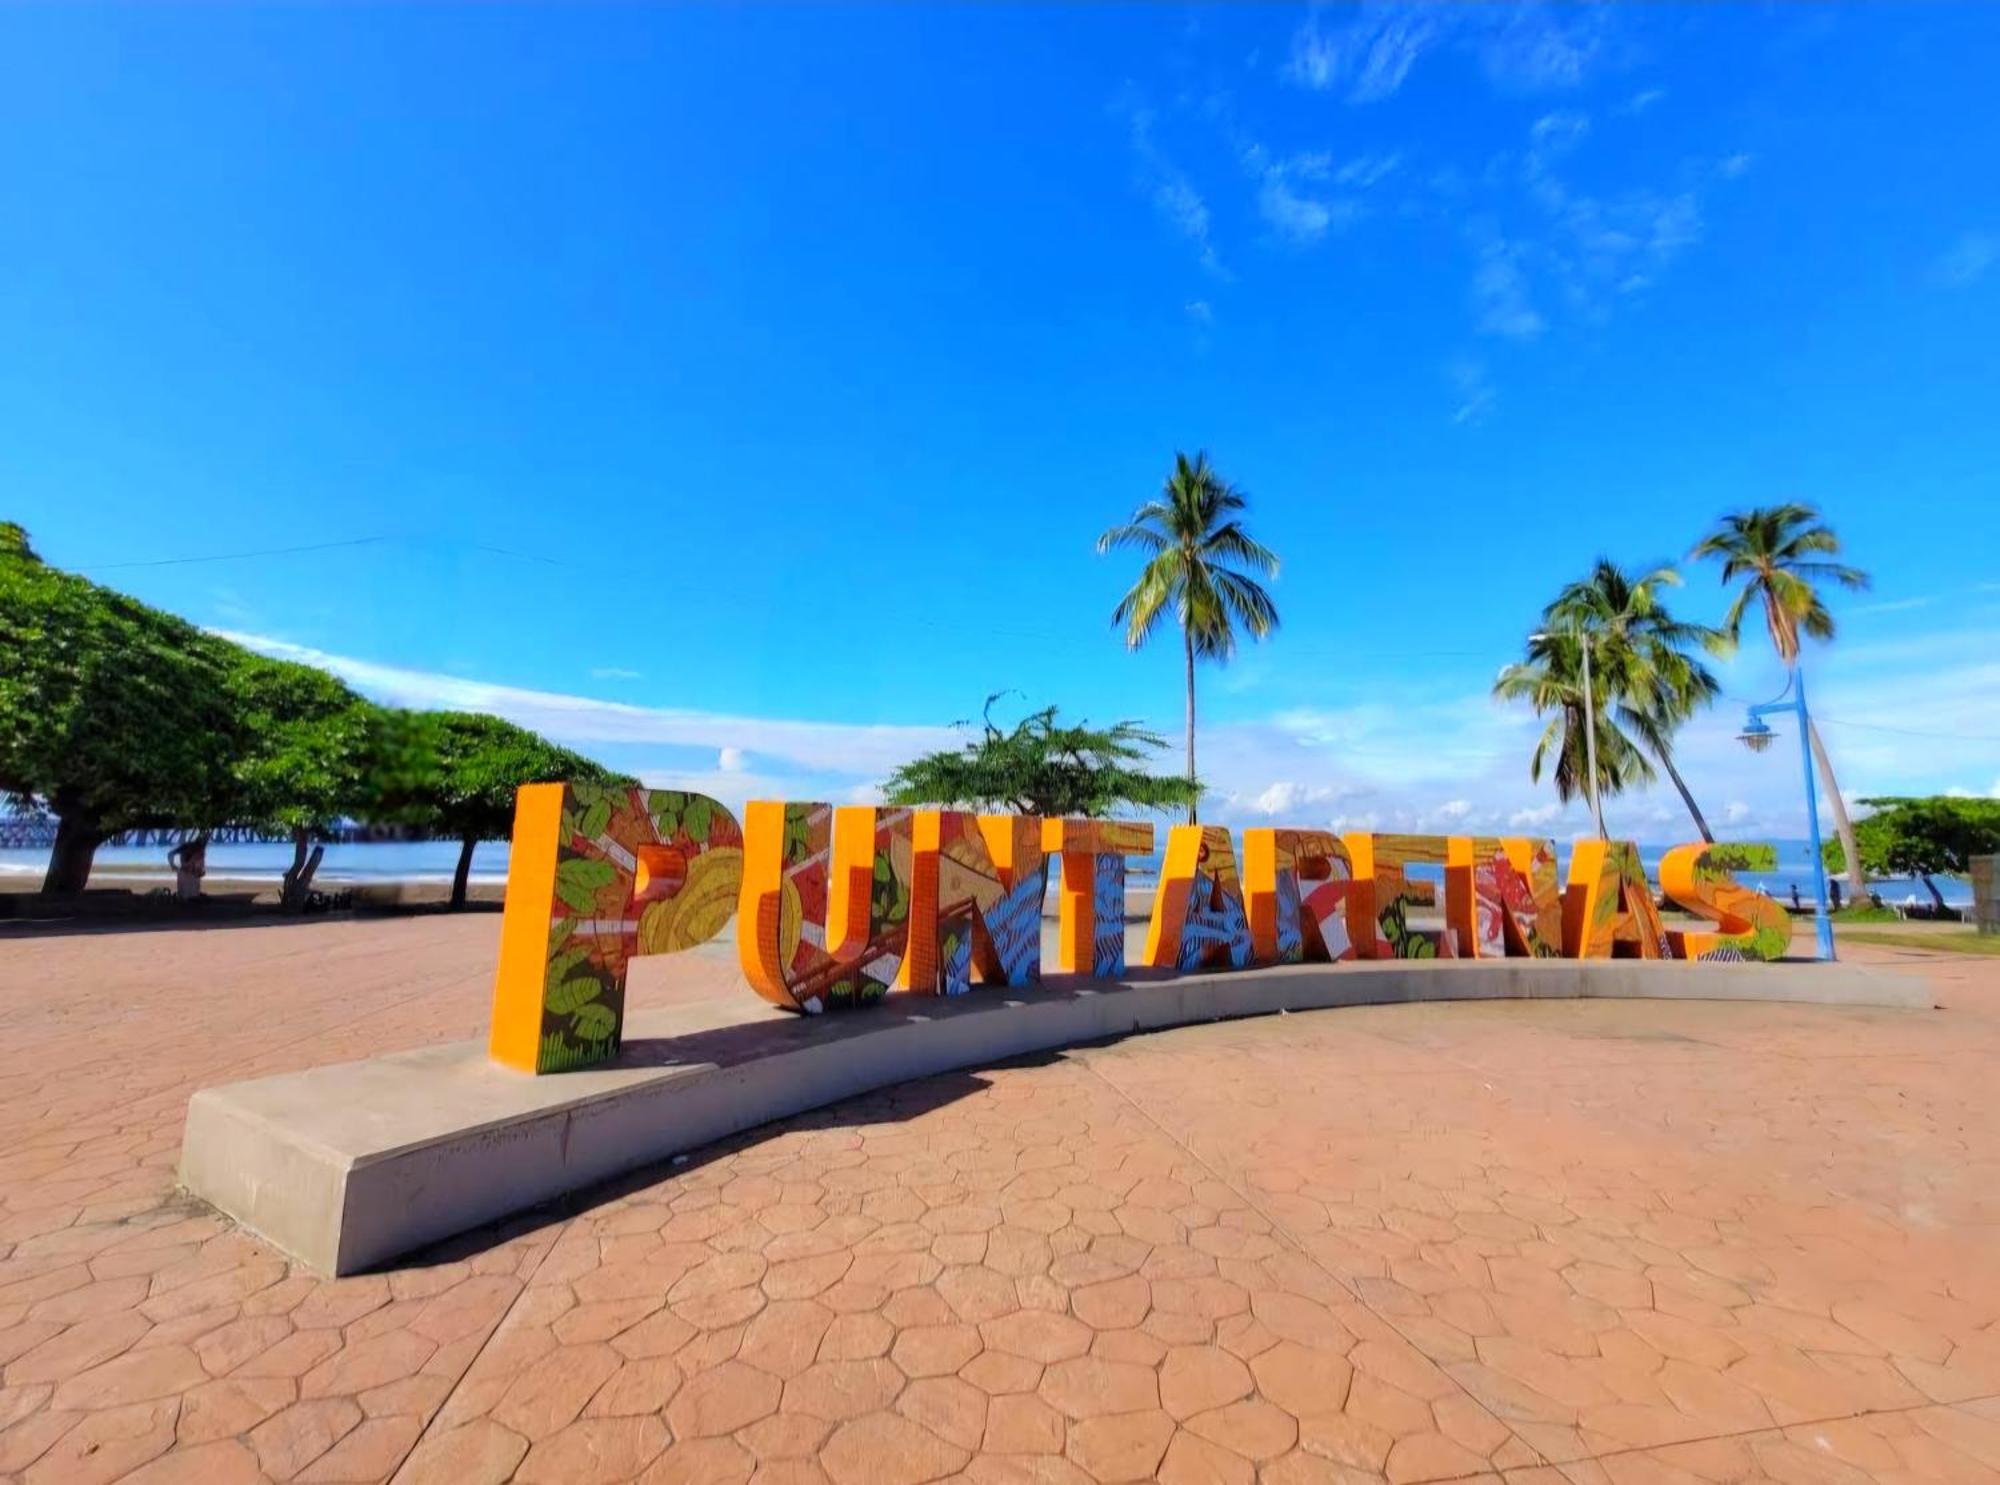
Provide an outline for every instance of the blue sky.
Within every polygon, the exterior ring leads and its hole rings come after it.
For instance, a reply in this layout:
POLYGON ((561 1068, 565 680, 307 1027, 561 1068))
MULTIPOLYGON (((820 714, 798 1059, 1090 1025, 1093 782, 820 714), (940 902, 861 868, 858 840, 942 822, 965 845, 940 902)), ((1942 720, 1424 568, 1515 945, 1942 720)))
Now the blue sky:
MULTIPOLYGON (((1225 818, 1427 829, 1581 827, 1525 776, 1533 722, 1486 699, 1542 603, 1601 551, 1632 563, 1678 558, 1721 510, 1788 497, 1819 503, 1877 587, 1838 600, 1841 641, 1808 664, 1847 792, 2000 788, 2000 129, 1989 107, 2000 11, 1985 7, 668 8, 274 7, 0 10, 0 455, 5 507, 50 559, 409 703, 492 706, 647 775, 721 795, 852 798, 1002 687, 1095 718, 1180 723, 1175 647, 1127 656, 1107 620, 1131 562, 1094 555, 1092 538, 1155 489, 1176 448, 1204 448, 1251 496, 1253 528, 1283 555, 1281 634, 1203 681, 1204 767, 1225 818), (348 543, 245 560, 167 561, 348 543)), ((1735 701, 1686 732, 1689 781, 1733 834, 1798 831, 1796 766, 1734 748, 1735 701)), ((1683 819, 1665 791, 1614 802, 1614 829, 1664 839, 1683 819)), ((1757 642, 1722 672, 1732 698, 1774 692, 1777 668, 1757 642)), ((1691 617, 1721 613, 1714 576, 1695 570, 1680 600, 1691 617)))

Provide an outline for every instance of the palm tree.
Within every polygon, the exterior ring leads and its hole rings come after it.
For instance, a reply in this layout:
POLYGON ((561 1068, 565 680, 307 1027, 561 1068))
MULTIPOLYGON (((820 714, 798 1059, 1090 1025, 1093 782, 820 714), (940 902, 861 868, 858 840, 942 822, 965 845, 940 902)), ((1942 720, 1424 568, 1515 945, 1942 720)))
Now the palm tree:
POLYGON ((1544 628, 1589 635, 1594 685, 1626 732, 1666 770, 1704 840, 1713 843, 1713 834, 1674 762, 1672 748, 1675 731, 1719 694, 1718 680, 1691 651, 1699 648, 1715 654, 1727 650, 1730 640, 1718 629, 1674 619, 1660 597, 1661 588, 1681 585, 1679 573, 1667 565, 1635 577, 1608 558, 1599 558, 1588 577, 1566 587, 1544 611, 1544 628))
MULTIPOLYGON (((1723 583, 1743 582, 1725 617, 1722 628, 1734 642, 1751 603, 1759 602, 1774 649, 1788 670, 1797 666, 1801 634, 1828 642, 1835 636, 1835 623, 1815 584, 1830 581, 1854 591, 1868 588, 1868 574, 1834 560, 1840 550, 1839 539, 1811 504, 1789 503, 1727 515, 1692 551, 1691 557, 1721 559, 1723 583)), ((1826 752, 1815 725, 1808 724, 1809 740, 1843 847, 1850 884, 1858 901, 1868 892, 1852 828, 1826 752)))
MULTIPOLYGON (((1275 578, 1279 564, 1276 555, 1248 535, 1239 516, 1248 506, 1242 494, 1215 472, 1204 452, 1191 459, 1177 451, 1174 469, 1157 497, 1138 508, 1129 522, 1105 531, 1097 541, 1099 553, 1126 546, 1137 548, 1149 558, 1135 583, 1118 603, 1112 619, 1124 627, 1128 649, 1141 647, 1170 607, 1183 635, 1186 683, 1186 776, 1191 786, 1196 783, 1196 709, 1195 664, 1198 657, 1225 663, 1235 652, 1238 626, 1259 641, 1278 627, 1278 615, 1272 596, 1244 568, 1275 578)), ((1196 800, 1189 798, 1188 822, 1197 822, 1196 800)))
MULTIPOLYGON (((1655 779, 1651 764, 1606 708, 1597 702, 1602 686, 1595 673, 1592 677, 1592 708, 1586 708, 1582 680, 1584 635, 1579 631, 1550 629, 1539 632, 1529 639, 1526 660, 1504 668, 1492 688, 1496 698, 1529 701, 1538 716, 1553 714, 1530 756, 1530 777, 1537 782, 1550 769, 1559 799, 1566 803, 1587 793, 1589 745, 1586 740, 1587 715, 1594 710, 1597 796, 1612 796, 1655 779)), ((1593 672, 1597 650, 1593 642, 1593 672)))

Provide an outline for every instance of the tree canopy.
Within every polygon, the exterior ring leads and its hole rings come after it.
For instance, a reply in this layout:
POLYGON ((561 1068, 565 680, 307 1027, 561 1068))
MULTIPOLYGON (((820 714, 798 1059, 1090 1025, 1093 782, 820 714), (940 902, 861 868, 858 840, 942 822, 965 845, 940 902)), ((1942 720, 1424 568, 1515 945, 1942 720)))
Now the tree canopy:
POLYGON ((320 854, 310 843, 344 821, 390 823, 464 842, 508 834, 515 787, 527 781, 610 778, 596 763, 497 718, 461 713, 412 713, 378 706, 323 670, 265 656, 40 560, 18 523, 0 524, 0 725, 0 791, 54 814, 59 828, 43 890, 74 893, 86 885, 94 852, 105 839, 130 828, 246 826, 293 837, 294 859, 283 890, 288 904, 302 899, 320 854))
POLYGON ((0 671, 0 789, 43 805, 58 817, 59 831, 46 888, 63 892, 82 889, 95 848, 106 836, 130 828, 197 824, 217 820, 227 807, 242 731, 227 691, 225 653, 196 627, 35 559, 23 535, 18 544, 0 545, 0 653, 9 657, 0 671))
MULTIPOLYGON (((2000 800, 1934 796, 1868 798, 1860 802, 1875 812, 1855 823, 1854 829, 1862 866, 1872 876, 1908 876, 1921 880, 1941 908, 1943 897, 1932 878, 1938 874, 1965 875, 1972 857, 2000 853, 2000 800)), ((1847 866, 1840 840, 1827 841, 1822 849, 1829 869, 1841 871, 1847 866)))
POLYGON ((480 840, 503 838, 510 833, 517 787, 528 782, 615 782, 618 777, 582 755, 552 743, 533 732, 487 714, 455 712, 421 713, 412 718, 407 753, 415 759, 409 778, 395 787, 386 803, 387 813, 436 837, 460 841, 461 852, 454 878, 452 905, 463 906, 473 849, 480 840))
POLYGON ((1031 714, 1006 730, 990 718, 996 696, 988 697, 979 736, 957 751, 941 751, 921 756, 896 770, 884 786, 890 802, 906 805, 928 804, 1006 810, 1049 817, 1101 817, 1123 805, 1148 811, 1188 807, 1199 794, 1198 781, 1151 774, 1139 766, 1165 744, 1163 738, 1128 720, 1102 728, 1061 723, 1054 705, 1031 714))

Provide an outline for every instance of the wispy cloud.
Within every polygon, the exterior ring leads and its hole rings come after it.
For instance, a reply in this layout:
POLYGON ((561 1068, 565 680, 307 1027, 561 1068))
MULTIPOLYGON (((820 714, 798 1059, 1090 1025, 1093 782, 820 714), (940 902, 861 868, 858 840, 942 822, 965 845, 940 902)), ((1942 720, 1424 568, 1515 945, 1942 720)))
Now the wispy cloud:
POLYGON ((1364 4, 1337 26, 1329 27, 1317 5, 1294 33, 1283 75, 1290 81, 1314 91, 1341 91, 1350 102, 1361 104, 1382 101, 1398 91, 1423 53, 1449 32, 1451 12, 1416 6, 1393 4, 1364 4))
POLYGON ((1521 250, 1503 239, 1489 239, 1482 247, 1472 286, 1477 328, 1482 333, 1525 341, 1539 336, 1546 327, 1546 320, 1530 301, 1527 280, 1521 264, 1521 250))
POLYGON ((594 679, 607 680, 636 680, 641 678, 641 673, 635 670, 618 667, 592 667, 588 674, 594 679))
POLYGON ((853 724, 764 718, 679 708, 652 707, 485 682, 333 653, 262 635, 218 630, 225 637, 261 653, 325 668, 373 698, 395 705, 490 712, 567 744, 664 745, 696 749, 718 760, 717 772, 737 772, 721 762, 726 754, 741 764, 748 753, 813 772, 880 777, 922 751, 957 745, 960 735, 946 727, 853 724))
POLYGON ((2000 233, 1981 231, 1969 231, 1962 234, 1936 261, 1934 272, 1939 281, 1948 287, 1965 288, 1979 281, 2000 261, 2000 233))
POLYGON ((1446 365, 1446 375, 1454 394, 1456 404, 1452 421, 1461 425, 1478 425, 1490 414, 1497 400, 1497 394, 1483 362, 1473 357, 1456 357, 1446 365))
MULTIPOLYGON (((1295 707, 1203 729, 1202 768, 1220 821, 1447 832, 1533 829, 1566 835, 1584 827, 1582 805, 1561 806, 1527 777, 1526 759, 1542 724, 1524 707, 1500 707, 1485 691, 1413 677, 1359 702, 1295 707)), ((867 801, 893 767, 922 752, 959 746, 964 734, 948 727, 867 725, 644 706, 489 682, 333 653, 257 634, 226 633, 260 652, 322 666, 387 704, 488 711, 595 754, 656 786, 696 789, 733 805, 751 797, 867 801)), ((2000 631, 1989 625, 1872 641, 1862 635, 1815 655, 1815 708, 1845 791, 1855 796, 1981 787, 2000 774, 2000 662, 2000 631)), ((1747 753, 1734 740, 1741 712, 1733 702, 1706 713, 1682 731, 1675 755, 1693 790, 1739 838, 1803 833, 1795 763, 1747 753)), ((1686 828, 1685 812, 1667 785, 1607 801, 1613 830, 1658 842, 1686 828)), ((1736 697, 1776 690, 1769 658, 1745 652, 1721 665, 1725 692, 1736 697)))
POLYGON ((1157 212, 1177 233, 1193 244, 1202 267, 1219 277, 1230 277, 1213 243, 1211 214, 1207 201, 1188 176, 1167 155, 1155 138, 1155 112, 1130 91, 1117 107, 1127 118, 1130 143, 1139 164, 1140 184, 1157 212))
POLYGON ((1540 4, 1447 6, 1366 0, 1352 10, 1335 11, 1315 5, 1293 34, 1282 74, 1288 82, 1314 91, 1337 93, 1356 106, 1377 103, 1397 94, 1425 55, 1447 44, 1472 50, 1492 84, 1507 92, 1532 92, 1573 87, 1582 82, 1605 51, 1603 7, 1566 8, 1540 4))

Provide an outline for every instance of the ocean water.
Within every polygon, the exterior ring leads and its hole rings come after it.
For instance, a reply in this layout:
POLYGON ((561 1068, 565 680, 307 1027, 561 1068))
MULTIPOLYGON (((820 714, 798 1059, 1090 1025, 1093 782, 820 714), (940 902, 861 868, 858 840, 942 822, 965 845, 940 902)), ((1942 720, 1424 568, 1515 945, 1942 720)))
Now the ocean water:
MULTIPOLYGON (((454 842, 387 842, 327 846, 315 883, 450 882, 456 867, 460 847, 454 842)), ((209 876, 279 881, 293 858, 290 844, 210 845, 206 862, 209 876)), ((130 877, 135 867, 166 871, 166 847, 100 847, 94 862, 93 880, 97 885, 117 886, 121 872, 130 877)), ((474 849, 471 878, 475 882, 504 882, 507 873, 508 842, 483 842, 474 849)), ((41 875, 47 868, 46 850, 0 850, 0 875, 41 875)))
MULTIPOLYGON (((460 848, 453 842, 388 842, 328 846, 316 880, 322 883, 450 882, 460 848)), ((291 862, 291 847, 283 844, 211 845, 208 856, 209 875, 278 881, 291 862)), ((1813 879, 1806 841, 1775 841, 1779 860, 1774 872, 1738 874, 1738 879, 1788 904, 1794 883, 1804 906, 1812 903, 1813 879)), ((165 848, 105 847, 97 853, 93 879, 101 885, 118 885, 121 867, 128 877, 134 867, 165 869, 165 848)), ((486 883, 504 882, 508 868, 508 842, 482 842, 473 853, 472 881, 486 883)), ((0 876, 41 876, 47 865, 46 851, 0 850, 0 876)), ((1908 877, 1875 880, 1872 885, 1886 903, 1899 904, 1909 899, 1928 905, 1930 897, 1922 883, 1908 877)), ((1134 885, 1148 885, 1158 878, 1163 851, 1131 859, 1127 879, 1134 885)), ((1947 903, 1969 907, 1973 899, 1967 879, 1942 875, 1935 880, 1947 903)), ((1650 878, 1657 883, 1659 862, 1668 845, 1641 845, 1641 857, 1650 878)), ((1412 867, 1411 876, 1441 881, 1442 868, 1412 867)), ((1558 841, 1559 869, 1567 872, 1569 847, 1558 841)))

